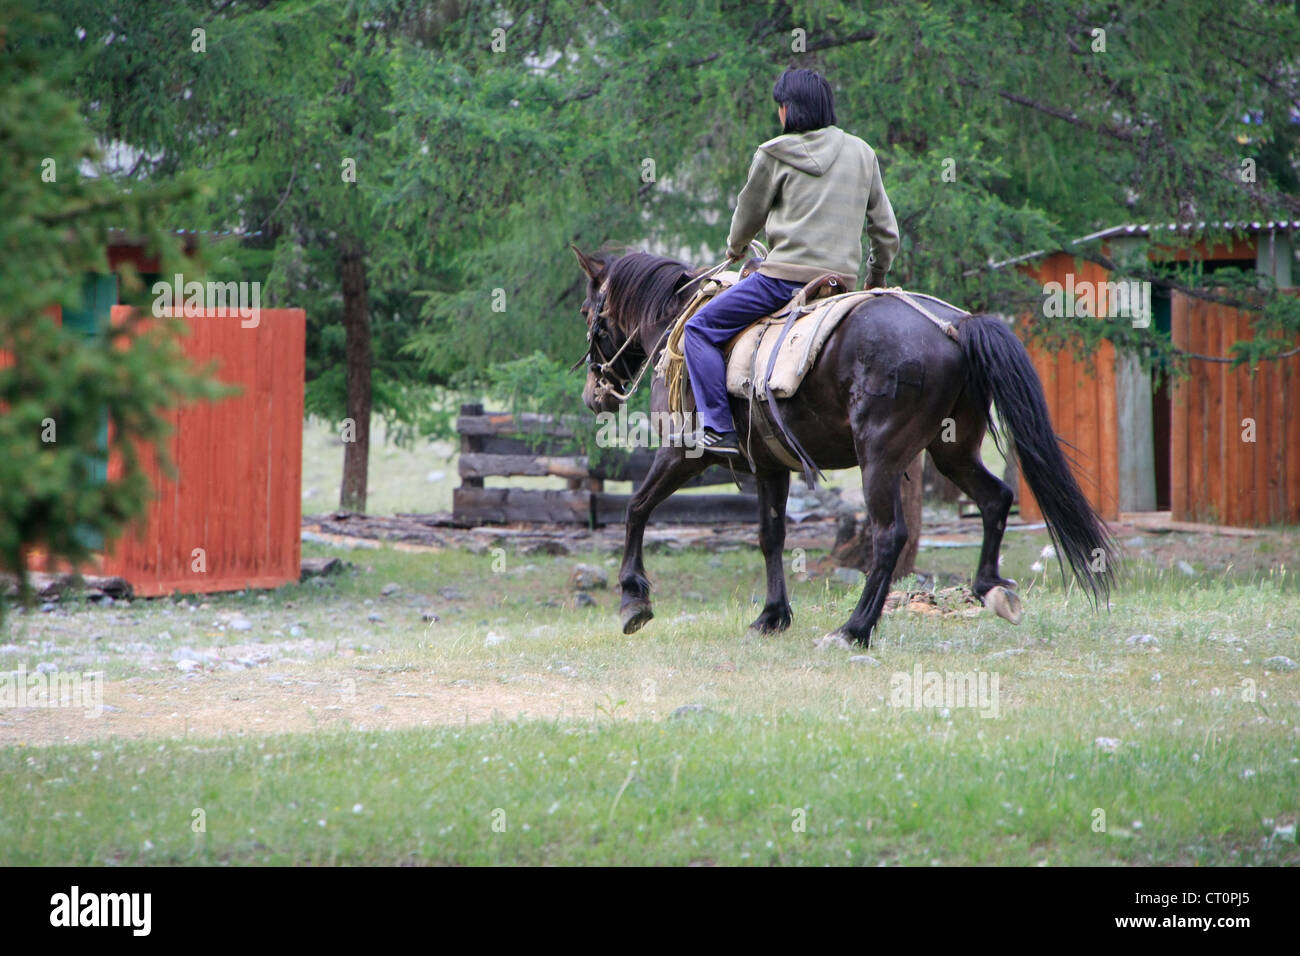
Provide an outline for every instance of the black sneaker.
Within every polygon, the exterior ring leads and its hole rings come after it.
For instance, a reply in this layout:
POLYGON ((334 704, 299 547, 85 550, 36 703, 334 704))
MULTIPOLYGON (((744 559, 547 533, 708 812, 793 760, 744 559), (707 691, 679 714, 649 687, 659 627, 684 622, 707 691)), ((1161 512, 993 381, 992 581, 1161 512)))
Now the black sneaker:
POLYGON ((741 452, 736 431, 729 431, 721 434, 706 425, 696 437, 696 447, 700 448, 707 452, 720 455, 739 456, 741 452))

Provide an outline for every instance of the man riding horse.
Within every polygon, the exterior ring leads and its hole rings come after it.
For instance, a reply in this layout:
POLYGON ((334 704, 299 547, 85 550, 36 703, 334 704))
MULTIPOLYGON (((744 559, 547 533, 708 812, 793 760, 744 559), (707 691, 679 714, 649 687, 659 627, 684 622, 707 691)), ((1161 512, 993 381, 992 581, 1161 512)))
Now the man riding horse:
MULTIPOLYGON (((786 133, 759 147, 737 206, 728 243, 728 261, 735 261, 762 223, 773 246, 760 268, 699 309, 686 325, 683 351, 703 427, 695 441, 664 440, 626 512, 624 555, 619 575, 622 631, 631 634, 654 617, 643 559, 643 530, 654 508, 703 469, 728 456, 736 467, 753 469, 758 490, 759 542, 766 563, 767 599, 752 628, 765 634, 786 629, 792 620, 784 573, 785 508, 795 458, 810 482, 817 469, 860 468, 872 546, 872 564, 850 619, 822 640, 822 646, 867 645, 881 613, 899 555, 909 537, 899 493, 908 466, 921 451, 980 508, 984 537, 971 590, 998 614, 1018 624, 1022 609, 1015 582, 999 575, 999 551, 1014 494, 980 459, 981 444, 991 429, 1005 455, 1015 455, 1062 561, 1095 604, 1107 603, 1118 549, 1109 531, 1080 489, 1052 428, 1041 384, 1023 344, 1002 318, 988 314, 972 315, 932 297, 881 289, 845 304, 844 314, 788 396, 728 393, 720 345, 794 296, 798 305, 829 271, 845 289, 855 284, 864 218, 872 241, 869 286, 880 287, 898 246, 898 232, 871 147, 836 127, 829 85, 812 71, 786 71, 773 90, 786 133), (778 442, 745 439, 743 458, 733 422, 738 414, 781 436, 778 442), (993 403, 1012 443, 1004 444, 990 414, 993 403)), ((677 319, 692 302, 691 287, 712 273, 674 259, 640 252, 619 256, 588 255, 573 247, 588 282, 582 309, 588 327, 584 402, 595 412, 615 412, 660 358, 677 319)), ((651 410, 671 414, 668 382, 656 376, 652 386, 651 410)))
POLYGON ((843 289, 854 289, 861 261, 861 236, 865 219, 871 243, 869 288, 882 285, 899 247, 898 225, 882 183, 878 159, 868 143, 836 127, 833 93, 828 82, 814 70, 790 69, 781 75, 772 88, 784 134, 762 144, 755 152, 746 184, 739 194, 727 242, 728 261, 739 261, 761 227, 766 232, 771 250, 758 269, 701 307, 685 324, 683 352, 702 427, 691 443, 715 454, 740 455, 740 448, 726 392, 726 369, 721 347, 744 328, 785 304, 804 284, 829 273, 837 276, 843 289))

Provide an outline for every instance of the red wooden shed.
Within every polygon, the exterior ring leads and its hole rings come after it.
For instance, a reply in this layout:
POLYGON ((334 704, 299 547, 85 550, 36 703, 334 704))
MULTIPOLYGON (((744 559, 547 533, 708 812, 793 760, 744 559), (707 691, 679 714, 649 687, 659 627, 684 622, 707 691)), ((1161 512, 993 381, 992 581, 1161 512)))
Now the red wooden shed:
MULTIPOLYGON (((1143 372, 1134 356, 1119 354, 1108 341, 1092 357, 1091 369, 1066 349, 1054 354, 1031 344, 1030 353, 1043 384, 1056 433, 1072 445, 1080 485, 1103 517, 1115 521, 1122 512, 1169 511, 1174 520, 1245 526, 1300 522, 1300 356, 1231 371, 1226 363, 1190 359, 1190 377, 1156 385, 1152 374, 1143 372)), ((1143 253, 1152 262, 1197 260, 1206 273, 1230 265, 1270 276, 1281 290, 1294 287, 1300 221, 1238 224, 1245 237, 1236 241, 1170 246, 1160 240, 1179 226, 1122 225, 1077 241, 1102 241, 1102 252, 1113 261, 1143 253)), ((1248 312, 1158 289, 1152 291, 1150 323, 1181 349, 1207 357, 1229 357, 1232 343, 1252 337, 1248 312)), ((1018 266, 1045 284, 1055 282, 1073 288, 1107 282, 1107 270, 1063 251, 1025 256, 1018 266)), ((1019 490, 1022 517, 1033 522, 1042 516, 1022 477, 1019 490)), ((1044 321, 1042 316, 1023 316, 1026 321, 1044 321)))
MULTIPOLYGON (((176 469, 174 481, 164 476, 151 449, 141 457, 156 492, 144 518, 120 539, 107 545, 84 572, 123 577, 140 596, 274 587, 300 579, 301 473, 306 314, 301 309, 261 309, 255 326, 248 327, 238 314, 208 311, 182 318, 189 331, 182 341, 183 352, 199 365, 215 362, 218 379, 240 387, 240 394, 214 402, 202 402, 171 411, 170 457, 176 469)), ((129 315, 129 308, 118 304, 116 275, 87 275, 83 310, 56 310, 65 326, 72 324, 91 336, 129 315)), ((158 277, 158 265, 139 244, 117 236, 108 250, 110 267, 129 260, 149 283, 158 277)), ((105 475, 118 474, 122 462, 111 459, 104 461, 105 475)), ((43 567, 43 555, 33 551, 30 566, 43 567)), ((185 233, 186 245, 192 247, 197 236, 185 233)))

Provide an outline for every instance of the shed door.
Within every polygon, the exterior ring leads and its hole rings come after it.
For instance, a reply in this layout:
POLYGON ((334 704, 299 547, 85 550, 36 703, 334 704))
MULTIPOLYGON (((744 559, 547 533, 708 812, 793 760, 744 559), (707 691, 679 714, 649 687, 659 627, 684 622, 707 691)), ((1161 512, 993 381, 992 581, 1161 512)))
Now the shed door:
MULTIPOLYGON (((1231 370, 1228 363, 1191 359, 1189 376, 1173 382, 1170 415, 1170 490, 1172 519, 1242 526, 1300 522, 1300 394, 1300 355, 1282 361, 1264 362, 1254 370, 1244 367, 1231 370)), ((1233 342, 1253 337, 1249 313, 1173 292, 1171 306, 1171 328, 1174 346, 1207 357, 1229 357, 1233 342)))

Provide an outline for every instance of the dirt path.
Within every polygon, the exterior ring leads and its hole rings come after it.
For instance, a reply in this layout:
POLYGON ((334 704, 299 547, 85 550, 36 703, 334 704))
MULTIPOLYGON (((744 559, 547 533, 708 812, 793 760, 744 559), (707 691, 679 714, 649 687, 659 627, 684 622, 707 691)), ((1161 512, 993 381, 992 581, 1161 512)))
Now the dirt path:
POLYGON ((82 706, 7 708, 0 716, 0 745, 40 746, 118 738, 131 739, 238 734, 267 734, 325 729, 372 730, 482 722, 494 719, 588 717, 592 714, 592 691, 568 681, 537 676, 524 685, 506 686, 466 680, 450 681, 435 674, 414 672, 369 674, 316 668, 291 671, 199 674, 155 679, 138 677, 103 683, 102 711, 95 716, 82 706))

